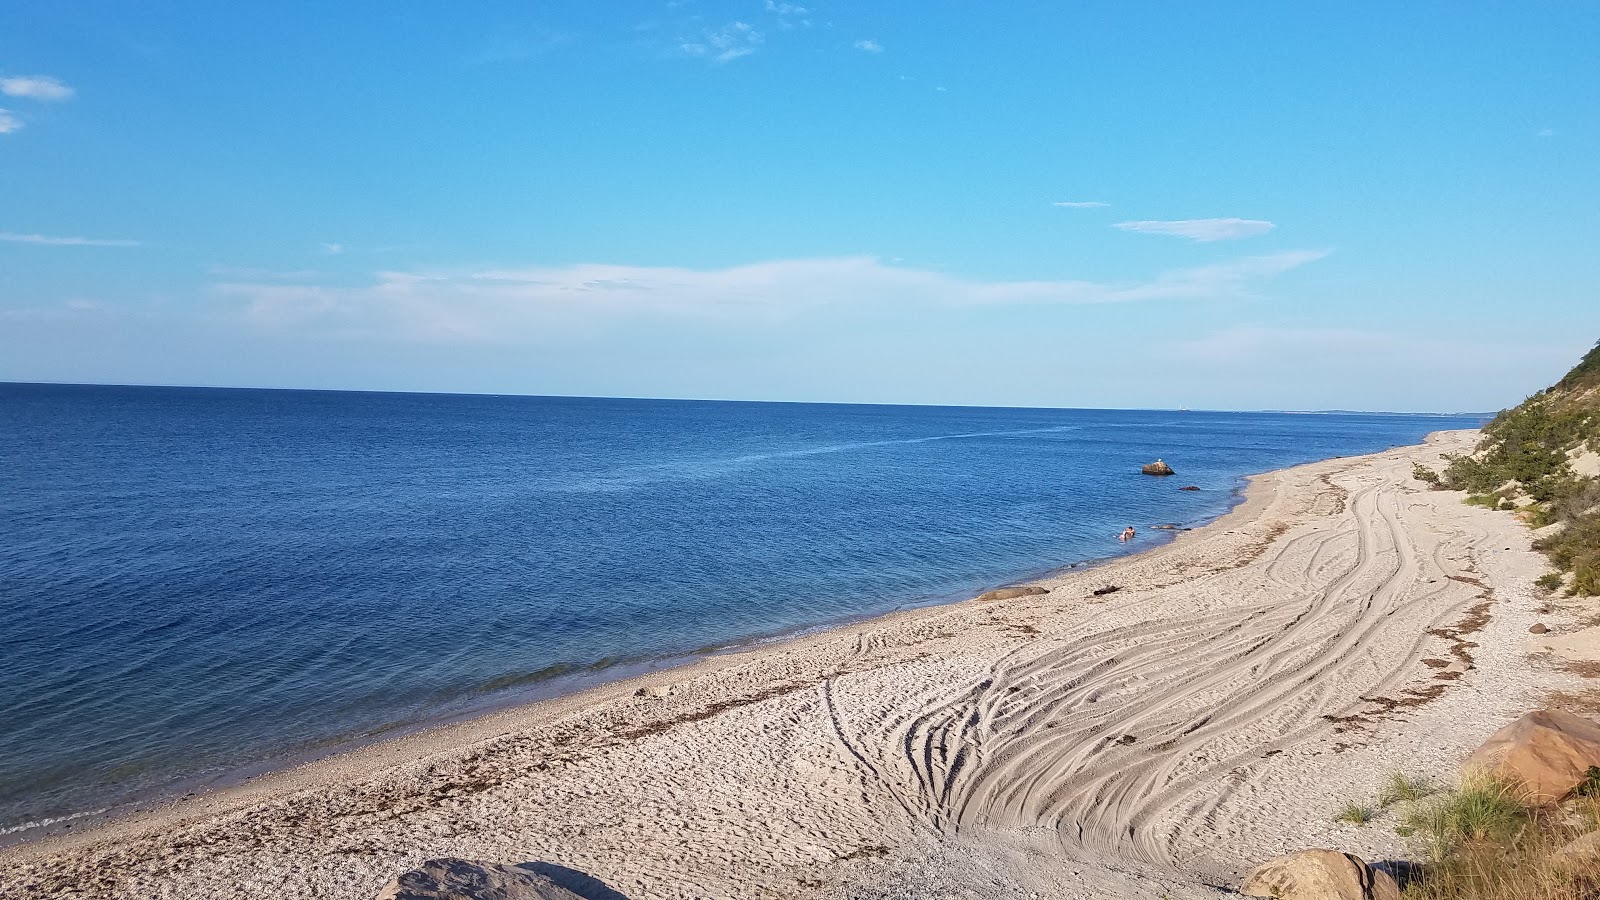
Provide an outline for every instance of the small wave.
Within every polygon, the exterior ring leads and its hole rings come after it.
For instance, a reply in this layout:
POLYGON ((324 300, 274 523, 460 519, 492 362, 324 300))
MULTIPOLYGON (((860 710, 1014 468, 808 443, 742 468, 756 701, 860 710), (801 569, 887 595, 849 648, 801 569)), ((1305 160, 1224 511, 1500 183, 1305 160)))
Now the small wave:
POLYGON ((584 670, 578 666, 565 663, 558 663, 530 672, 507 674, 487 681, 478 686, 472 693, 493 693, 511 688, 549 680, 584 670))
POLYGON ((680 462, 604 473, 542 479, 539 487, 559 493, 600 493, 625 491, 633 487, 665 481, 706 479, 726 476, 764 461, 797 458, 881 447, 910 445, 940 441, 1080 431, 1082 426, 1063 425, 1024 429, 959 433, 874 441, 850 442, 814 447, 746 454, 736 457, 689 462, 680 462))
POLYGON ((22 823, 18 825, 7 827, 0 827, 0 836, 8 835, 61 823, 94 816, 107 812, 110 808, 101 808, 93 810, 57 817, 51 817, 22 823))

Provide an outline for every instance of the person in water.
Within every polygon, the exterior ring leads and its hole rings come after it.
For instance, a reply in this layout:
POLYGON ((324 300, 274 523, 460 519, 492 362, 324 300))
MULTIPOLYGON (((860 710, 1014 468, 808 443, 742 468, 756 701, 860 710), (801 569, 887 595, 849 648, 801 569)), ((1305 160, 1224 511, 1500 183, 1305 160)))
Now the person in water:
POLYGON ((1126 542, 1134 538, 1136 534, 1134 527, 1130 525, 1121 533, 1120 540, 1122 542, 1126 542))

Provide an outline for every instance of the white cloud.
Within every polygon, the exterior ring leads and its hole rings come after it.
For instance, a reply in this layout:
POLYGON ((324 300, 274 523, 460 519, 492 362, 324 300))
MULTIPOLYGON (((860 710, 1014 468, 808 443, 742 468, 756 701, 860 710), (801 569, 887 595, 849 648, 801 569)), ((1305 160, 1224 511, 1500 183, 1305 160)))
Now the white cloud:
POLYGON ((321 242, 320 246, 325 254, 330 255, 338 255, 344 253, 345 247, 341 243, 327 242, 321 242))
POLYGON ((717 62, 728 62, 755 53, 764 40, 764 35, 750 24, 740 21, 735 21, 715 30, 706 32, 696 39, 680 42, 679 48, 685 55, 710 58, 717 62))
POLYGON ((809 8, 785 2, 774 2, 774 0, 765 0, 765 7, 766 11, 782 16, 805 15, 810 12, 809 8))
POLYGON ((1558 133, 1555 129, 1549 128, 1544 128, 1536 132, 1536 136, 1543 138, 1553 137, 1558 133))
POLYGON ((1526 388, 1549 382, 1569 360, 1578 356, 1589 346, 1585 339, 1547 344, 1526 342, 1510 335, 1461 339, 1429 332, 1409 333, 1339 327, 1267 325, 1253 322, 1225 328, 1191 339, 1158 343, 1151 348, 1159 358, 1183 372, 1191 389, 1221 391, 1236 397, 1230 403, 1292 409, 1349 408, 1400 410, 1486 410, 1520 398, 1526 388))
POLYGON ((25 123, 6 109, 0 108, 0 134, 7 134, 15 132, 23 128, 25 123))
POLYGON ((1116 223, 1113 227, 1129 232, 1178 236, 1201 242, 1236 239, 1264 234, 1277 226, 1270 221, 1233 218, 1212 218, 1187 220, 1151 220, 1116 223))
POLYGON ((52 236, 7 232, 0 232, 0 242, 18 243, 40 245, 65 246, 133 247, 142 245, 141 241, 113 239, 97 239, 73 236, 52 236))
POLYGON ((51 102, 65 101, 73 97, 75 92, 72 88, 59 80, 49 76, 36 75, 5 78, 0 78, 0 92, 8 96, 51 102))
POLYGON ((513 343, 556 332, 599 327, 609 322, 669 318, 777 323, 820 310, 894 306, 917 310, 985 305, 1129 303, 1143 301, 1194 301, 1247 296, 1258 283, 1327 255, 1318 251, 1291 251, 1164 273, 1144 281, 1109 283, 1064 280, 986 281, 963 279, 937 271, 896 266, 866 257, 772 261, 712 270, 596 264, 461 272, 380 272, 370 285, 344 286, 231 281, 213 286, 220 294, 240 301, 245 319, 260 327, 278 330, 307 330, 335 336, 428 342, 513 343))
POLYGON ((856 49, 871 53, 882 53, 884 50, 883 46, 875 39, 856 40, 853 45, 856 49))
POLYGON ((1566 350, 1554 351, 1548 346, 1523 344, 1508 340, 1464 341, 1425 335, 1405 335, 1384 331, 1331 327, 1307 327, 1240 324, 1198 338, 1170 343, 1167 350, 1177 358, 1208 366, 1248 368, 1275 366, 1298 370, 1319 366, 1334 374, 1352 375, 1351 366, 1409 367, 1431 376, 1442 370, 1480 368, 1485 360, 1547 360, 1574 355, 1566 350))
POLYGON ((1059 201, 1051 204, 1056 207, 1077 209, 1098 208, 1110 207, 1110 203, 1099 201, 1059 201))

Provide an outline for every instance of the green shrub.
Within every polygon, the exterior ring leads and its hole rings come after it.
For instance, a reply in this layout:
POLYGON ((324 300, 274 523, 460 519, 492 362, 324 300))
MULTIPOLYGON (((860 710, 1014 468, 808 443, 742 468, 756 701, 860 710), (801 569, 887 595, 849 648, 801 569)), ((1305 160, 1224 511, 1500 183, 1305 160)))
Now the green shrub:
POLYGON ((1447 465, 1438 477, 1440 485, 1469 493, 1467 503, 1492 509, 1515 508, 1508 501, 1522 493, 1535 502, 1527 511, 1529 522, 1537 528, 1561 523, 1560 533, 1541 539, 1535 546, 1548 553, 1555 567, 1572 574, 1571 591, 1579 595, 1600 595, 1600 479, 1580 477, 1572 471, 1566 451, 1584 445, 1600 447, 1600 346, 1599 342, 1559 383, 1498 414, 1484 428, 1484 436, 1472 456, 1446 456, 1447 465))
POLYGON ((1562 586, 1563 578, 1561 574, 1557 572, 1551 572, 1543 575, 1536 579, 1535 583, 1538 587, 1553 591, 1558 589, 1562 586))

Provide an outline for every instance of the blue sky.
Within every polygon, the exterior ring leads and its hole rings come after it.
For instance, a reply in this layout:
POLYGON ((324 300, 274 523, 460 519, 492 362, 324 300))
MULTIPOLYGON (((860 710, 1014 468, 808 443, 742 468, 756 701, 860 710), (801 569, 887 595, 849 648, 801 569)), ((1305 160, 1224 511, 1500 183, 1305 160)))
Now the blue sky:
POLYGON ((1600 337, 1600 4, 1424 4, 780 3, 763 0, 424 4, 64 3, 0 5, 0 380, 155 383, 519 393, 1053 406, 1458 410, 1499 408, 1551 382, 1600 337))

